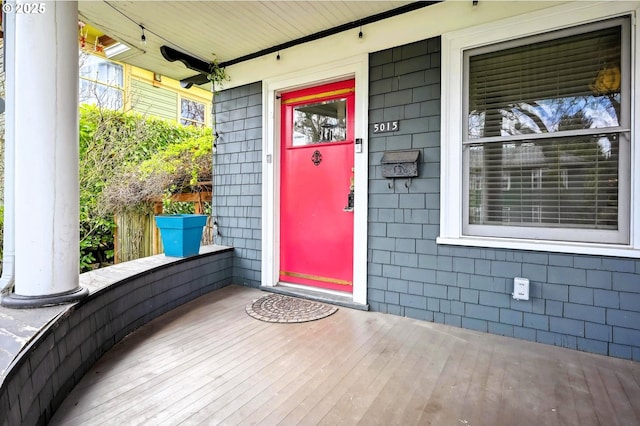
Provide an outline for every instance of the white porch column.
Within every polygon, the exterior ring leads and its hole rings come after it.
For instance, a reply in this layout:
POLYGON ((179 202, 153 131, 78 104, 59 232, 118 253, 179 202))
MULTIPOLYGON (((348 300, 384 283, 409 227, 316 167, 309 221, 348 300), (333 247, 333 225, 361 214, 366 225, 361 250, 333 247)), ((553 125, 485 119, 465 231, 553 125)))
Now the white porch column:
POLYGON ((5 34, 15 40, 14 58, 7 58, 7 75, 13 73, 15 100, 7 105, 14 105, 15 181, 15 293, 3 298, 2 305, 12 307, 36 307, 75 301, 87 295, 88 291, 79 286, 79 227, 78 126, 78 1, 45 1, 39 13, 12 13, 15 25, 13 34, 5 34))

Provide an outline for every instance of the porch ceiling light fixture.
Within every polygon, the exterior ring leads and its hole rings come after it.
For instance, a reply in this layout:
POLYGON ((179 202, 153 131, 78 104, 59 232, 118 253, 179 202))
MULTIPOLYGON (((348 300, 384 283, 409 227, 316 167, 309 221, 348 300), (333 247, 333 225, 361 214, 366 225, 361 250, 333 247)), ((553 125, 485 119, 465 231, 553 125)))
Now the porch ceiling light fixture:
POLYGON ((146 45, 147 44, 146 41, 145 30, 144 26, 140 24, 139 26, 141 29, 141 38, 140 42, 142 45, 146 45))
POLYGON ((118 42, 104 49, 104 52, 107 58, 110 58, 130 50, 130 48, 126 45, 118 42))

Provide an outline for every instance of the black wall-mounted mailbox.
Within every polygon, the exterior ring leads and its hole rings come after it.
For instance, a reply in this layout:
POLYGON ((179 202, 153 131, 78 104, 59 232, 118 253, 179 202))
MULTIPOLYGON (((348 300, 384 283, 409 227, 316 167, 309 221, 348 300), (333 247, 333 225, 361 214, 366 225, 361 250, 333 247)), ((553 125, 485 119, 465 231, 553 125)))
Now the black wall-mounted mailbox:
POLYGON ((397 151, 388 151, 384 152, 381 162, 382 168, 382 176, 386 178, 409 178, 418 176, 418 161, 420 150, 399 150, 397 151))

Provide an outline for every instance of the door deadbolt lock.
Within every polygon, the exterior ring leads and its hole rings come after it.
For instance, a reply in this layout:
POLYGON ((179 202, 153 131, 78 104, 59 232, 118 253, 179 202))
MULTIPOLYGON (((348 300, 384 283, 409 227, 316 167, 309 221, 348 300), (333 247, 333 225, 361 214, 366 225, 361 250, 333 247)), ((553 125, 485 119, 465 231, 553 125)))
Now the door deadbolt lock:
POLYGON ((343 210, 343 211, 348 212, 353 212, 354 210, 354 193, 352 189, 348 195, 348 200, 347 205, 343 210))

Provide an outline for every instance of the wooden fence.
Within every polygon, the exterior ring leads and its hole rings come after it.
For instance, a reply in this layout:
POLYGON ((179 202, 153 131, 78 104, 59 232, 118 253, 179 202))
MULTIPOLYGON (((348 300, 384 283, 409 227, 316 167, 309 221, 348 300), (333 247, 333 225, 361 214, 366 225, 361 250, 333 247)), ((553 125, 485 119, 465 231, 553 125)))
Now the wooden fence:
MULTIPOLYGON (((162 213, 162 201, 155 201, 153 213, 128 212, 115 215, 116 229, 114 233, 114 263, 118 263, 162 253, 163 249, 159 230, 156 226, 154 216, 162 213)), ((212 192, 200 192, 196 193, 175 194, 171 199, 175 201, 195 203, 194 210, 196 214, 204 214, 204 202, 211 202, 212 192)), ((208 216, 200 245, 214 244, 214 233, 212 216, 208 216)))

